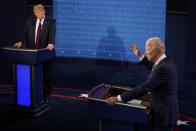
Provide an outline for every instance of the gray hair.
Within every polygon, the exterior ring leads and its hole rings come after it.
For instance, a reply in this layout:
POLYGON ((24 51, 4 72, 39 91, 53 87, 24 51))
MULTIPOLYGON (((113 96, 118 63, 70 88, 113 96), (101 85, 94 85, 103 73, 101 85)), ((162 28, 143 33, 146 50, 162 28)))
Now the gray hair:
POLYGON ((149 42, 151 46, 152 51, 155 47, 156 48, 160 49, 160 52, 161 50, 164 54, 166 50, 165 46, 159 37, 151 37, 153 38, 149 38, 146 42, 147 44, 149 42))

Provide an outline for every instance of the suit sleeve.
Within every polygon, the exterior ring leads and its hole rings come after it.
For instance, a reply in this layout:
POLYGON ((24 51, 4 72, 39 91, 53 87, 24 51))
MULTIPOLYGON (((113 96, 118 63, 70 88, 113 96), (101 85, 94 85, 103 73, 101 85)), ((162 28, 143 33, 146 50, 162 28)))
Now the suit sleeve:
POLYGON ((50 27, 49 32, 49 43, 47 44, 51 44, 55 45, 55 41, 56 27, 56 20, 55 19, 51 19, 51 23, 49 29, 50 27))
POLYGON ((162 67, 163 68, 160 68, 154 71, 150 78, 144 82, 140 85, 137 86, 131 90, 127 92, 120 95, 123 102, 126 102, 131 100, 135 98, 137 98, 143 94, 148 92, 155 88, 159 87, 162 84, 166 82, 167 78, 166 68, 162 67))
POLYGON ((26 42, 27 44, 27 35, 28 29, 30 26, 30 24, 31 18, 27 19, 27 20, 24 27, 22 34, 21 32, 20 40, 18 41, 22 42, 23 46, 26 42))
POLYGON ((144 57, 143 60, 137 63, 139 65, 144 65, 149 69, 151 70, 153 65, 153 63, 149 61, 148 61, 147 57, 144 57))

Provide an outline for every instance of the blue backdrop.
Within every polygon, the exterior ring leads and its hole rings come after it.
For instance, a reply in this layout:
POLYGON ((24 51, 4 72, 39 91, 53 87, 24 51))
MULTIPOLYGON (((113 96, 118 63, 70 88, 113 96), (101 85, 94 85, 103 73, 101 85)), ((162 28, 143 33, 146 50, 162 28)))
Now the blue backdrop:
POLYGON ((53 14, 56 19, 56 25, 57 29, 56 36, 56 56, 67 57, 93 58, 104 59, 126 61, 139 61, 130 49, 130 43, 136 43, 143 54, 145 50, 145 43, 148 38, 156 36, 161 38, 165 42, 165 28, 166 6, 166 0, 121 0, 123 1, 115 0, 53 0, 53 14))

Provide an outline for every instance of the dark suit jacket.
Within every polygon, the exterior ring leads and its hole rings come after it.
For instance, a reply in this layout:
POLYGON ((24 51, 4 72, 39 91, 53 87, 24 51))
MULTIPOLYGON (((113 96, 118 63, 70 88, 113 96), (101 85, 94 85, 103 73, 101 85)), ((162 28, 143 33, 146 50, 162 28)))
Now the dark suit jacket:
MULTIPOLYGON (((175 65, 173 61, 168 57, 167 57, 162 60, 158 64, 151 73, 149 79, 144 82, 140 85, 137 86, 128 92, 121 94, 122 102, 126 102, 132 99, 137 98, 141 95, 150 91, 151 93, 151 107, 153 111, 153 114, 154 126, 161 127, 171 126, 175 125, 178 119, 179 114, 179 110, 177 96, 177 70, 175 65)), ((151 69, 152 67, 152 63, 148 61, 146 57, 140 62, 145 65, 149 68, 151 69)))
MULTIPOLYGON (((51 18, 52 17, 45 16, 45 18, 42 26, 40 43, 40 48, 46 48, 48 44, 53 44, 54 46, 55 42, 56 25, 56 23, 55 19, 51 18)), ((31 48, 31 49, 35 48, 35 34, 36 22, 37 18, 35 17, 29 17, 31 18, 27 19, 24 30, 21 36, 20 40, 23 44, 25 48, 31 48)))

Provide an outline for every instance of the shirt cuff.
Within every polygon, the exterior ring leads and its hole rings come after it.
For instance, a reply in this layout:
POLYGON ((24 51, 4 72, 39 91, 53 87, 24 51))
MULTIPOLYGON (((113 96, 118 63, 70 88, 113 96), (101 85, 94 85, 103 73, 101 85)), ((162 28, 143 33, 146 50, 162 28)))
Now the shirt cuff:
POLYGON ((117 98, 118 102, 122 102, 121 96, 119 95, 117 95, 117 98))
POLYGON ((139 57, 140 61, 142 61, 144 59, 144 55, 140 56, 142 57, 139 57))

